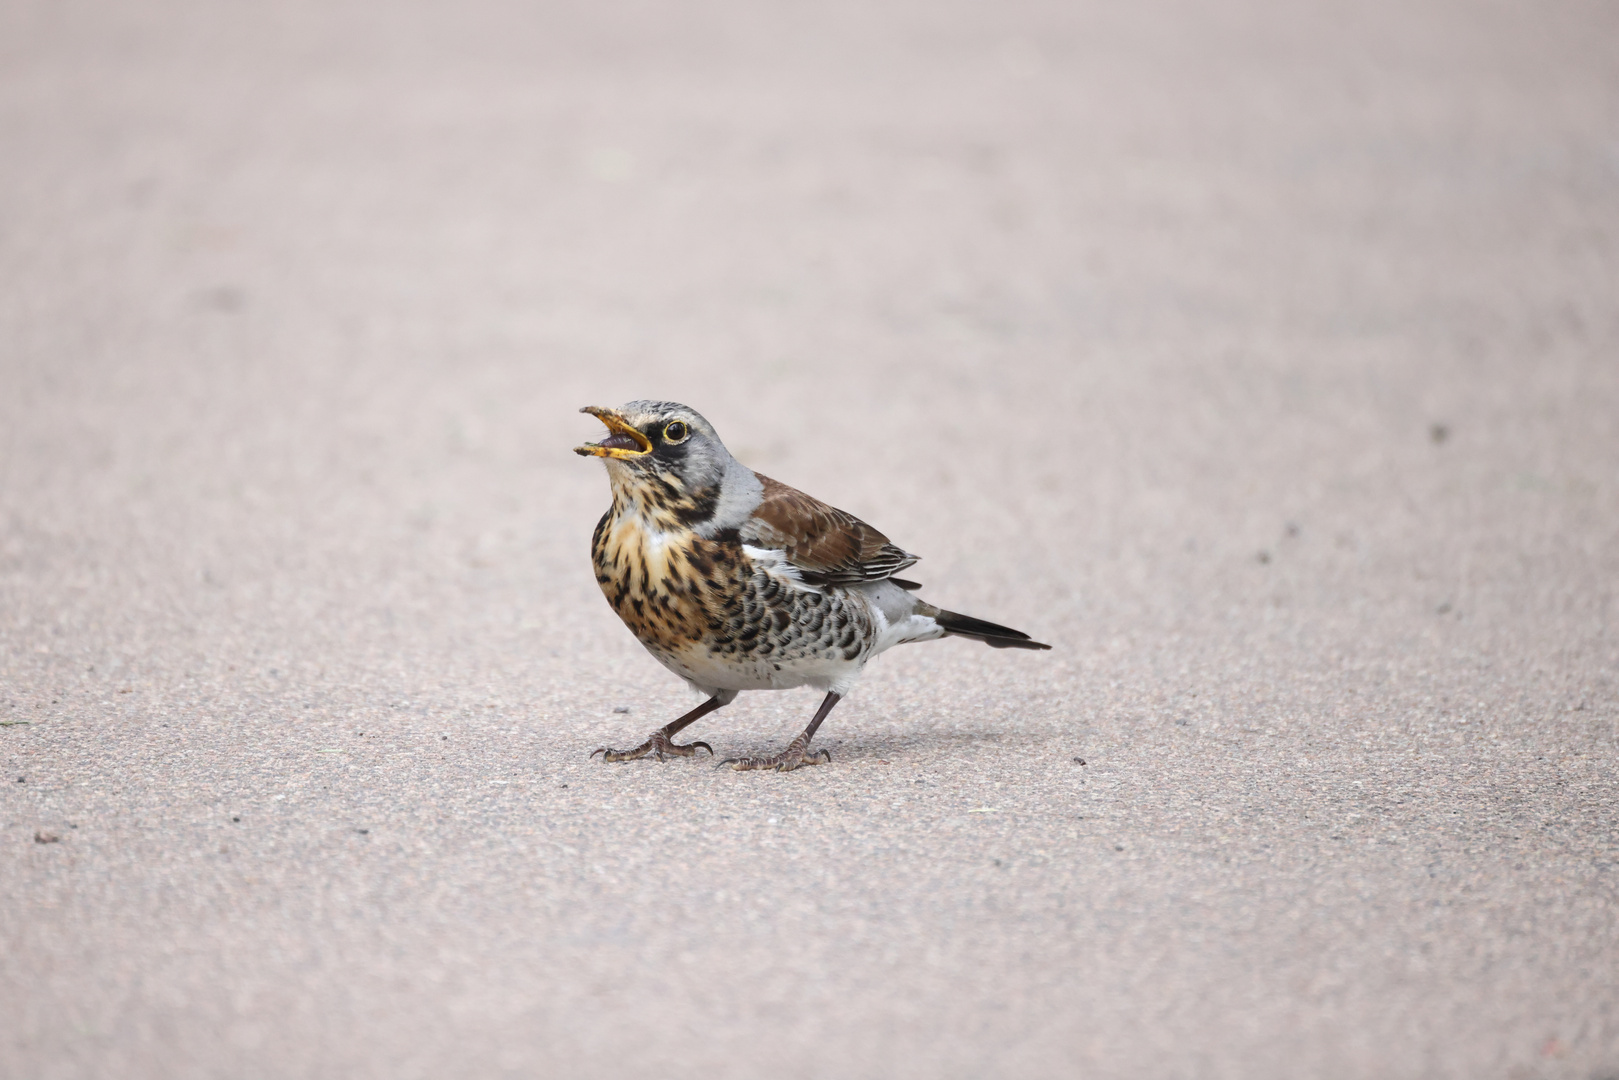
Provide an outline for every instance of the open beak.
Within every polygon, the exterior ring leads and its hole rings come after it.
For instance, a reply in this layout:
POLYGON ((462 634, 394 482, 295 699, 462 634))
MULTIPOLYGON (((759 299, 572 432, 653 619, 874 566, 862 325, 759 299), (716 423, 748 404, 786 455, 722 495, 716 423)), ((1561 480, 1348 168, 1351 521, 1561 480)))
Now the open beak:
POLYGON ((608 427, 610 434, 598 443, 587 443, 575 448, 575 453, 584 456, 595 456, 607 458, 631 459, 643 456, 651 451, 651 443, 644 435, 629 424, 615 409, 587 406, 579 411, 596 416, 608 427))

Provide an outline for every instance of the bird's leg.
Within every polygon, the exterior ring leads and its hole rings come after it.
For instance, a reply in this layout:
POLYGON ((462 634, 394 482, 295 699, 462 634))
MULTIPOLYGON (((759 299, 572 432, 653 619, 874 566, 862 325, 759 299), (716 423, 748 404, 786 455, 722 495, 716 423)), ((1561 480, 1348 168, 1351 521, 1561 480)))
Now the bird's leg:
POLYGON ((672 743, 672 736, 700 718, 720 708, 725 703, 717 696, 709 699, 686 714, 654 732, 639 747, 624 751, 613 750, 604 747, 592 752, 591 757, 599 753, 604 756, 604 762, 618 762, 634 760, 653 754, 660 762, 667 756, 694 756, 699 747, 708 751, 713 757, 712 747, 705 742, 697 741, 687 744, 672 743))
POLYGON ((803 765, 831 763, 830 753, 824 748, 813 754, 807 753, 808 744, 822 722, 842 697, 838 693, 829 692, 806 729, 779 754, 764 758, 735 758, 719 762, 720 766, 728 765, 737 771, 765 769, 780 771, 791 771, 803 765))

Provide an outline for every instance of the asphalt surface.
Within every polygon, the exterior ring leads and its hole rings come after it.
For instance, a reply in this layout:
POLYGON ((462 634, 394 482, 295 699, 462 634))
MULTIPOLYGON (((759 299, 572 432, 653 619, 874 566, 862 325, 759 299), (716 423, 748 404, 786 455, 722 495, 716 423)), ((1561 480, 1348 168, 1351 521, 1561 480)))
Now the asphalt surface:
MULTIPOLYGON (((18 0, 0 8, 0 1075, 8 1077, 1426 1077, 1607 1080, 1619 1074, 1619 17, 1611 3, 642 5, 112 4, 18 0), (911 551, 932 602, 1029 631, 1054 651, 1001 653, 959 640, 904 647, 880 658, 818 736, 834 763, 785 775, 718 772, 705 760, 604 766, 589 751, 631 742, 696 702, 617 622, 591 580, 587 543, 608 496, 601 466, 568 451, 599 428, 578 406, 670 397, 704 411, 742 461, 862 516, 911 551)), ((772 752, 803 727, 818 694, 753 694, 690 730, 725 755, 772 752)))

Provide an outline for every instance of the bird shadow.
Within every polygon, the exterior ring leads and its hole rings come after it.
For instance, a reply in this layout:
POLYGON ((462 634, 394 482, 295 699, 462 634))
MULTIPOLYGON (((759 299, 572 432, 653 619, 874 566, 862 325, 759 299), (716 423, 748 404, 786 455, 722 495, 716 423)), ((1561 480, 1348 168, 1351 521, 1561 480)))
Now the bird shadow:
POLYGON ((935 761, 952 756, 969 756, 986 748, 1013 749, 1029 744, 1035 740, 1020 733, 988 731, 934 731, 876 737, 849 735, 827 740, 825 745, 834 755, 834 762, 887 762, 924 759, 935 761))

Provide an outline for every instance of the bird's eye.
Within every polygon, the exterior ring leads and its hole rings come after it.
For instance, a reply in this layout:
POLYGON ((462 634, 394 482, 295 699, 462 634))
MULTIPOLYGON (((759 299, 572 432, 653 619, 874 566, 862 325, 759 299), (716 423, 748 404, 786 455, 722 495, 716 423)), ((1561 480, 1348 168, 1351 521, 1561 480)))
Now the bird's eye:
POLYGON ((665 442, 678 443, 682 442, 688 437, 689 431, 687 425, 679 420, 666 425, 663 434, 665 442))

